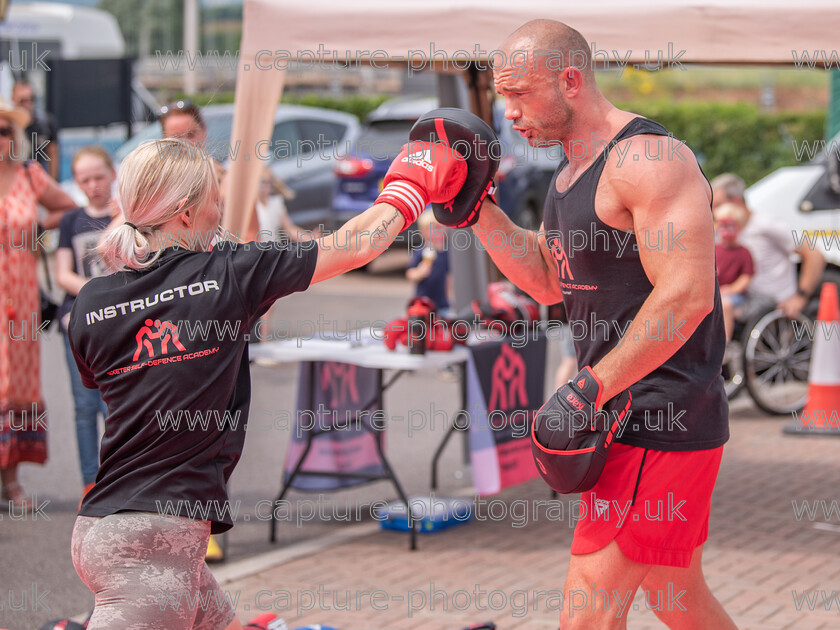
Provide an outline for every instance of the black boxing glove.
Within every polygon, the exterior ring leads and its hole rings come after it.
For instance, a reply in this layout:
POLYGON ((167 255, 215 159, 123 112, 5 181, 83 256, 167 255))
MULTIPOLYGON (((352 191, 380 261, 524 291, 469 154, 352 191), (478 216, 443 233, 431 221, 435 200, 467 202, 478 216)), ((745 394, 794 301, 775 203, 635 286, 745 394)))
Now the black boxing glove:
POLYGON ((466 180, 457 195, 443 203, 431 203, 436 221, 448 227, 463 228, 474 224, 478 219, 481 206, 484 200, 493 190, 493 179, 498 168, 502 150, 501 144, 492 128, 476 115, 458 108, 439 108, 431 111, 419 118, 412 128, 409 135, 410 141, 438 142, 450 146, 465 158, 467 166, 466 180))
POLYGON ((541 476, 552 489, 563 494, 583 492, 592 488, 599 479, 616 432, 629 412, 632 397, 629 390, 625 390, 606 403, 601 411, 597 411, 602 393, 602 386, 590 367, 586 366, 566 385, 559 388, 537 413, 532 426, 532 453, 541 476))

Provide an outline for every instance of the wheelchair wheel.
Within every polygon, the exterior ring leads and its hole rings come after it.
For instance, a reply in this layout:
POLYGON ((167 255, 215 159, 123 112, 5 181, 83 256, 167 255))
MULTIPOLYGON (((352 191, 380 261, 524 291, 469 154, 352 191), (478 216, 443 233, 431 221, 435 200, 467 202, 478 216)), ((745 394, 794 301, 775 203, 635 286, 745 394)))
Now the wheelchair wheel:
POLYGON ((808 391, 808 376, 812 342, 807 333, 806 325, 811 325, 811 321, 803 315, 798 316, 796 325, 779 310, 773 310, 759 318, 746 336, 743 353, 744 369, 744 382, 749 393, 758 407, 769 414, 782 415, 801 410, 806 402, 808 391))

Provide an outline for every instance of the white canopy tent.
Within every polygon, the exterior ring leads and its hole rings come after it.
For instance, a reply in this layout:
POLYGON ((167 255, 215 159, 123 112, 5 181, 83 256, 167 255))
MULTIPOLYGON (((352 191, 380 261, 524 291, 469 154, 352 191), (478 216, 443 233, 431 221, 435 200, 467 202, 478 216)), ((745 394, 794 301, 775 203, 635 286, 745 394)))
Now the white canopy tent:
MULTIPOLYGON (((591 44, 595 60, 636 64, 667 64, 669 60, 681 64, 795 64, 805 50, 811 55, 824 51, 817 68, 837 62, 836 49, 840 47, 840 3, 835 0, 811 0, 802 4, 784 0, 645 0, 638 2, 595 0, 572 2, 564 0, 405 0, 387 2, 380 0, 307 0, 245 0, 243 30, 232 140, 244 147, 255 147, 260 140, 270 137, 273 113, 281 95, 287 63, 297 61, 314 66, 359 59, 380 65, 399 63, 407 70, 460 71, 471 60, 486 67, 492 54, 515 28, 532 18, 555 18, 579 30, 591 44)), ((232 164, 224 223, 227 230, 243 232, 255 199, 259 174, 258 163, 243 152, 232 164)))

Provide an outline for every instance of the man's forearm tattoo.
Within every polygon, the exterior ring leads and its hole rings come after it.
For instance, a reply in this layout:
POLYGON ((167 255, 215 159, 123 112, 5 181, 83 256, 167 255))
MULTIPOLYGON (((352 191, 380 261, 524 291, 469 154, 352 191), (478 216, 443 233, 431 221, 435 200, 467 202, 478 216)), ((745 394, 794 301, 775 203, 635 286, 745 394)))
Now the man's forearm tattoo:
POLYGON ((398 220, 403 218, 401 213, 395 210, 392 216, 388 219, 383 219, 380 227, 376 229, 374 235, 380 237, 384 236, 387 232, 389 226, 398 220))

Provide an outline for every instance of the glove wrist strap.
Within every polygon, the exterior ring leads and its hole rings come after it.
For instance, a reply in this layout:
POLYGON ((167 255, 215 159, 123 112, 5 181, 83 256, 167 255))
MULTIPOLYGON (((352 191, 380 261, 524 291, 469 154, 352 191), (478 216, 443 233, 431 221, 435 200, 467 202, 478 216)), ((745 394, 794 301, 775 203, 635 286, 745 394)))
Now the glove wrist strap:
POLYGON ((601 382, 595 374, 590 366, 585 366, 570 382, 573 388, 585 399, 595 405, 595 409, 601 409, 603 386, 601 382))
POLYGON ((375 202, 379 203, 384 202, 392 205, 398 209, 405 219, 405 225, 403 230, 407 229, 419 216, 428 204, 424 194, 419 188, 404 180, 390 182, 385 186, 375 202))

